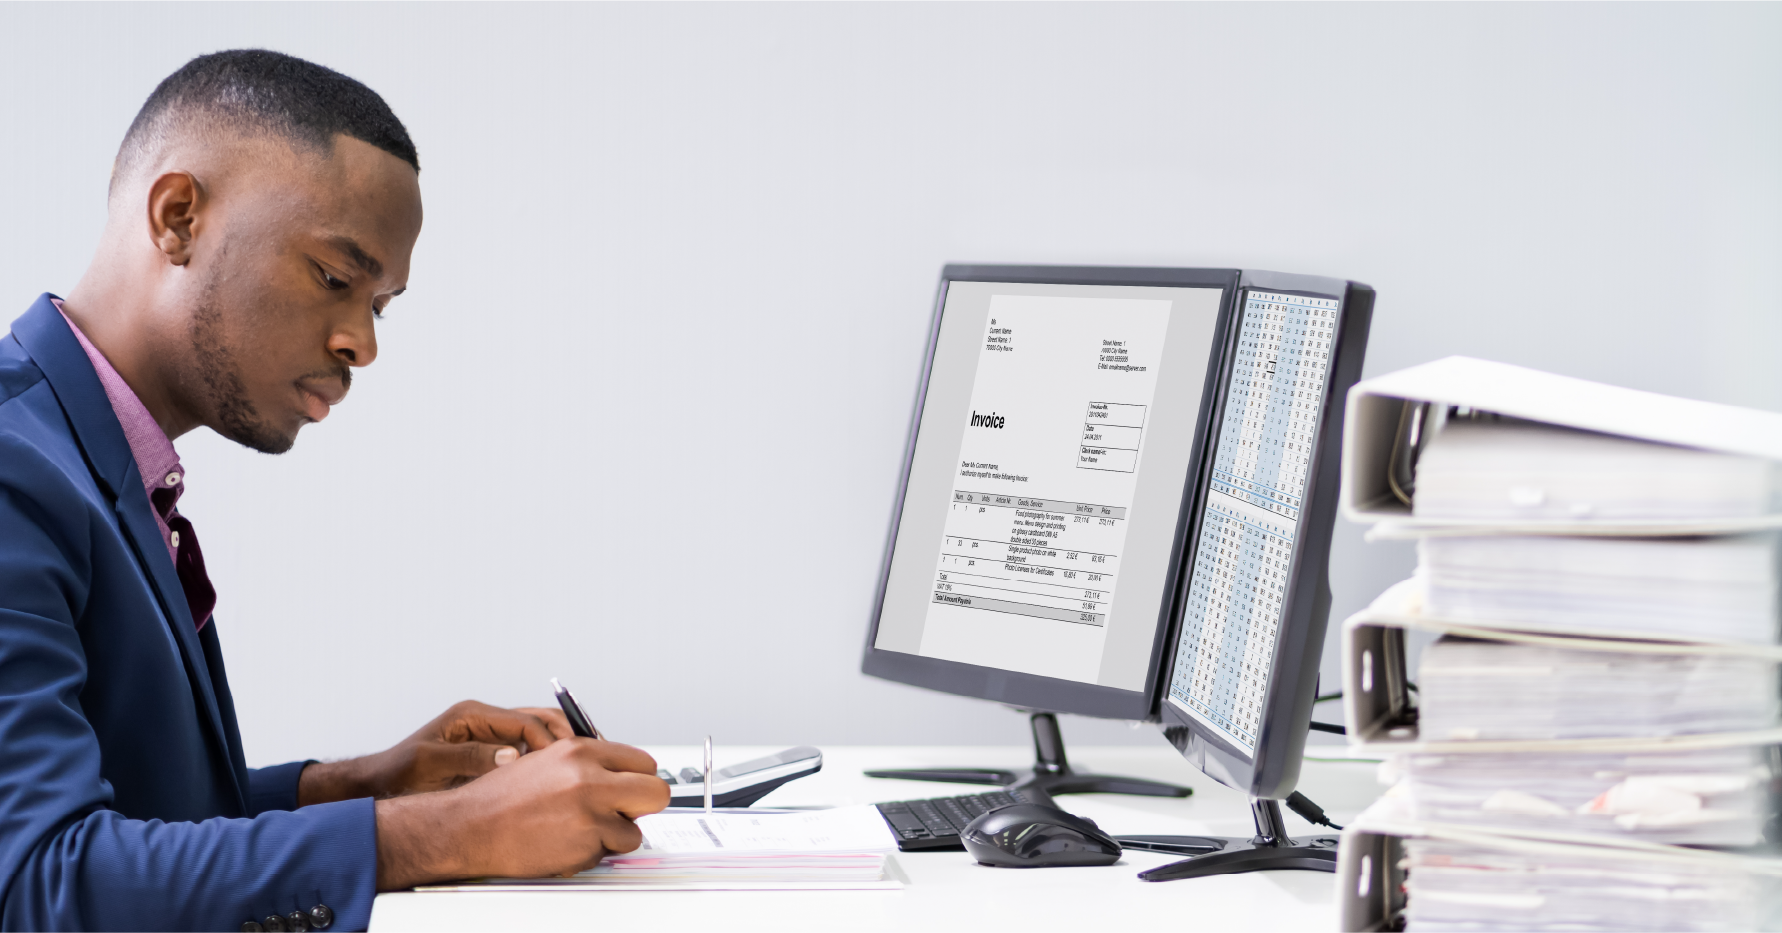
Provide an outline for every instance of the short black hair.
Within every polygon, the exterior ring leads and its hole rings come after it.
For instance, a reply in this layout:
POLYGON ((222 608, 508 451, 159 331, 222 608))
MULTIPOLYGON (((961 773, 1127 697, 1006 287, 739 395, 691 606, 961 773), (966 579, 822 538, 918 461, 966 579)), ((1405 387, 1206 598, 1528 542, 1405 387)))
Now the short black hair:
POLYGON ((301 147, 330 153, 336 135, 347 135, 396 156, 419 172, 417 152, 408 132, 380 95, 351 77, 300 58, 261 48, 223 51, 196 57, 161 82, 143 105, 124 138, 114 168, 113 181, 125 175, 143 155, 180 130, 209 124, 229 131, 274 133, 301 147))

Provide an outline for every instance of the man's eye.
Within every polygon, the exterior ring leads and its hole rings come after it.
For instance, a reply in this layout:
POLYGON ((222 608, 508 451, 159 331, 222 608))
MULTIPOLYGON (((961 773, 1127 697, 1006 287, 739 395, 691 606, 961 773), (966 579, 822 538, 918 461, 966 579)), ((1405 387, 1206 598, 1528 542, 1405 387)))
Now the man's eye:
POLYGON ((322 273, 326 287, 332 290, 339 290, 344 289, 348 286, 346 282, 326 272, 322 273))

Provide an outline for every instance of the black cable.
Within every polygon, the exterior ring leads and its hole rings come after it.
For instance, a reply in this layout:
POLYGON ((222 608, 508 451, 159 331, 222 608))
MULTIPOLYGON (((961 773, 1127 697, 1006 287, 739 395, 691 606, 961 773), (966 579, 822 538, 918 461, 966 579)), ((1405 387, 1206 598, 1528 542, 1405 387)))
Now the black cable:
POLYGON ((1309 727, 1312 731, 1316 731, 1339 735, 1346 735, 1346 728, 1341 725, 1314 721, 1309 723, 1309 727))
POLYGON ((1329 827, 1340 831, 1344 828, 1330 821, 1323 810, 1302 794, 1295 790, 1285 801, 1288 807, 1307 821, 1314 824, 1329 827))
MULTIPOLYGON (((1314 703, 1321 703, 1343 699, 1344 694, 1341 690, 1332 694, 1322 695, 1315 697, 1314 703)), ((1420 692, 1418 685, 1416 683, 1407 681, 1406 685, 1409 691, 1414 692, 1420 692)))

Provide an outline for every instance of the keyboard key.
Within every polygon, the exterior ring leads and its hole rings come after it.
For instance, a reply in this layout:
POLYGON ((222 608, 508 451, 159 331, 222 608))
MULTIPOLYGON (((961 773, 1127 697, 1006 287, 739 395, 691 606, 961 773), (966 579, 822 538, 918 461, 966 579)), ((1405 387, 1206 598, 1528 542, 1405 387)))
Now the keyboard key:
POLYGON ((956 832, 962 832, 964 828, 971 821, 972 817, 958 799, 943 799, 937 802, 939 811, 948 819, 956 832))
POLYGON ((993 791, 982 794, 970 794, 950 797, 880 803, 876 806, 898 835, 900 850, 956 848, 962 845, 960 835, 972 819, 988 811, 1022 802, 1017 795, 1003 791, 993 791))
POLYGON ((925 825, 907 809, 892 809, 881 806, 880 811, 893 828, 908 838, 917 838, 930 835, 925 825))
POLYGON ((930 832, 937 836, 957 835, 957 831, 930 801, 912 801, 911 811, 926 827, 930 832))

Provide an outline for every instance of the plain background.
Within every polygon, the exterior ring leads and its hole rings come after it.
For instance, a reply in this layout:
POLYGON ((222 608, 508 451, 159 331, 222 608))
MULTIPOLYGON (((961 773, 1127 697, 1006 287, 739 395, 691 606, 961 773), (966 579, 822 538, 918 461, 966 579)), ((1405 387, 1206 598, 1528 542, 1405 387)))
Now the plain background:
MULTIPOLYGON (((229 47, 270 46, 343 70, 383 93, 418 141, 427 218, 407 294, 380 328, 381 356, 331 418, 275 459, 196 433, 179 442, 193 483, 186 501, 220 590, 218 617, 252 764, 385 748, 457 699, 545 704, 551 675, 575 686, 612 737, 647 743, 999 743, 1024 742, 1025 723, 1005 708, 867 679, 857 670, 938 270, 947 261, 1239 266, 1354 278, 1379 288, 1368 374, 1461 353, 1694 398, 1782 409, 1782 7, 1772 4, 737 5, 0 5, 0 158, 10 219, 0 231, 0 294, 20 312, 40 291, 72 288, 97 242, 111 157, 134 112, 157 82, 193 55, 229 47)), ((1336 620, 1409 571, 1414 555, 1340 526, 1333 549, 1336 620)), ((1161 742, 1151 730, 1072 718, 1066 736, 1077 743, 1161 742)))

